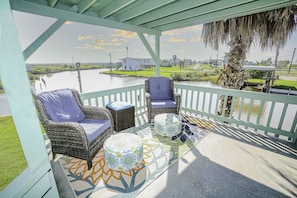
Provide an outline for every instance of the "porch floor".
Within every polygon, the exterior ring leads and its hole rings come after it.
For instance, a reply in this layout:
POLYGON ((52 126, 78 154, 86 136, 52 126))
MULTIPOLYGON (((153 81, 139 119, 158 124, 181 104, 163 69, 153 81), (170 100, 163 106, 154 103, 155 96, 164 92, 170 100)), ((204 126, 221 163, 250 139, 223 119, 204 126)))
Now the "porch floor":
MULTIPOLYGON (((142 191, 137 194, 136 197, 239 197, 297 197, 297 154, 296 145, 287 142, 248 131, 220 123, 212 123, 216 126, 210 133, 173 165, 169 169, 163 173, 142 191)), ((58 162, 52 162, 53 170, 61 197, 75 197, 66 179, 58 162)), ((147 122, 147 118, 145 114, 140 114, 136 119, 136 126, 140 126, 147 122)))

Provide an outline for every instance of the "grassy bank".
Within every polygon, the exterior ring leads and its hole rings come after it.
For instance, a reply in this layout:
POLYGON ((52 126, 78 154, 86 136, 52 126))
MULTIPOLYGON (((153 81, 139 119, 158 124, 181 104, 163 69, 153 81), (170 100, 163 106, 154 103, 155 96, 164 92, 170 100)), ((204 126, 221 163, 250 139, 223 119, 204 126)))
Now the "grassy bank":
POLYGON ((1 191, 16 177, 27 167, 27 163, 25 157, 23 153, 22 147, 19 140, 13 120, 11 116, 3 116, 5 117, 0 117, 0 137, 1 135, 0 144, 0 162, 1 160, 0 167, 0 173, 1 177, 0 182, 0 191, 1 191))
MULTIPOLYGON (((215 68, 212 68, 208 65, 201 65, 200 69, 198 70, 194 68, 194 64, 190 66, 185 67, 187 68, 180 68, 179 66, 167 67, 160 67, 160 76, 168 77, 172 78, 176 81, 210 81, 215 84, 219 74, 219 68, 213 69, 215 68)), ((152 67, 152 69, 147 69, 136 71, 131 71, 113 70, 111 71, 109 70, 103 73, 113 75, 123 75, 139 77, 150 77, 155 76, 155 71, 152 67)))
MULTIPOLYGON (((36 65, 37 66, 32 66, 32 70, 28 73, 31 73, 35 75, 42 74, 46 74, 62 72, 67 71, 75 71, 77 70, 76 66, 64 64, 65 65, 44 65, 40 66, 36 65)), ((93 65, 81 65, 80 68, 80 70, 97 69, 107 68, 105 66, 93 65)))

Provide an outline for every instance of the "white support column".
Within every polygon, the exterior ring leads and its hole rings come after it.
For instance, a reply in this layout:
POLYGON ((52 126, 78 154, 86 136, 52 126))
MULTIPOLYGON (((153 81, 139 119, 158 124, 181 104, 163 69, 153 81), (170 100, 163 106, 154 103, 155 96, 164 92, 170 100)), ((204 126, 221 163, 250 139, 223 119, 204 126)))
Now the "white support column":
POLYGON ((9 0, 1 0, 0 3, 0 77, 4 87, 5 93, 13 118, 22 147, 28 166, 19 176, 15 178, 11 184, 7 186, 4 190, 0 192, 0 197, 23 197, 24 195, 30 197, 40 197, 46 194, 48 195, 58 197, 58 192, 49 160, 41 130, 39 121, 31 92, 30 85, 26 69, 20 44, 18 40, 18 36, 11 10, 9 0), (37 187, 36 187, 41 179, 43 183, 37 187))
POLYGON ((155 68, 156 76, 160 76, 160 35, 155 35, 155 48, 156 56, 157 56, 159 61, 158 62, 157 64, 156 62, 155 68))

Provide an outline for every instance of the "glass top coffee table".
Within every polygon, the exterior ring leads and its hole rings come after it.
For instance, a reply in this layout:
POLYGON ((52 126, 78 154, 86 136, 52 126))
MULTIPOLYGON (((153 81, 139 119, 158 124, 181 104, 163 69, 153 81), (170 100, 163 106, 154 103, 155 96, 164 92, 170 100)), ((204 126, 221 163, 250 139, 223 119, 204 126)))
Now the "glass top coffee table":
POLYGON ((181 134, 182 126, 182 120, 180 116, 172 113, 162 113, 164 114, 159 114, 154 117, 154 128, 156 133, 163 136, 167 136, 172 137, 178 135, 180 132, 181 134))

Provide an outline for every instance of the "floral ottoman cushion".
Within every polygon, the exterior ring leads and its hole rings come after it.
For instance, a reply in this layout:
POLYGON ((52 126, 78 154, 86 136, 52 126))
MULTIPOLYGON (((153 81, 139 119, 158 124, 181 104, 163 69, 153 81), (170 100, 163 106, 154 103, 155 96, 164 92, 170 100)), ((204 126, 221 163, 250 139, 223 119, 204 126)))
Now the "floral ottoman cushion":
POLYGON ((119 133, 117 134, 112 136, 107 139, 104 144, 104 153, 105 159, 107 166, 114 170, 123 171, 124 171, 132 169, 137 166, 142 162, 143 156, 143 147, 142 138, 139 136, 134 134, 128 133, 119 133))

